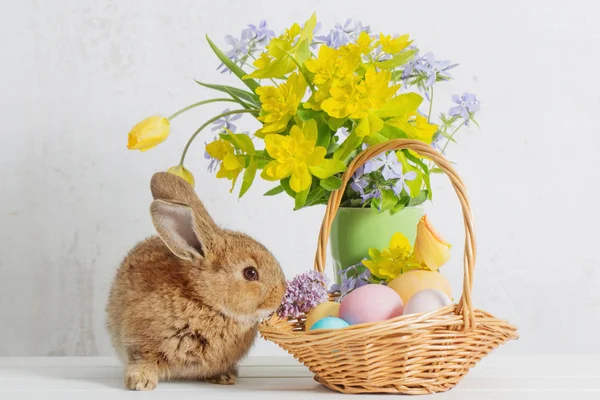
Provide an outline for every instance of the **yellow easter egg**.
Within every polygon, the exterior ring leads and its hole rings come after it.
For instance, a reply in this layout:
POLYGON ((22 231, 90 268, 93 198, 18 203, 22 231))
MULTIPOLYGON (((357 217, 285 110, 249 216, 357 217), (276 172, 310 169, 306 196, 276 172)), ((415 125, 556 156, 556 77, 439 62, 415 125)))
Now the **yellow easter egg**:
POLYGON ((405 305, 415 293, 428 289, 435 289, 441 291, 447 295, 449 299, 452 299, 451 286, 447 279, 440 273, 436 271, 418 270, 413 270, 402 274, 397 277, 388 284, 388 286, 396 291, 402 299, 405 305))
POLYGON ((336 302, 325 302, 320 304, 314 308, 307 314, 305 326, 305 330, 309 331, 314 323, 326 317, 338 317, 340 304, 336 302))

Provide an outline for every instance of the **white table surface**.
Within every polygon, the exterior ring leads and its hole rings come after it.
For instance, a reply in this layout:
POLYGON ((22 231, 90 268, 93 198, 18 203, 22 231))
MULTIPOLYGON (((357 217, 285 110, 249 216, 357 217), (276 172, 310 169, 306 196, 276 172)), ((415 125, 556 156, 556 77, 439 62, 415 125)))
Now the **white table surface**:
MULTIPOLYGON (((154 392, 132 392, 124 390, 121 366, 116 359, 97 357, 49 357, 45 358, 0 358, 0 400, 27 399, 187 399, 216 398, 265 399, 330 398, 343 398, 340 394, 334 393, 314 382, 309 372, 291 358, 253 358, 246 360, 240 370, 240 379, 235 386, 217 386, 201 382, 160 382, 154 392)), ((600 355, 590 356, 514 356, 493 354, 480 362, 452 391, 428 396, 432 399, 455 400, 522 399, 535 400, 539 399, 600 400, 600 355)), ((381 398, 386 396, 361 395, 360 398, 381 398)))

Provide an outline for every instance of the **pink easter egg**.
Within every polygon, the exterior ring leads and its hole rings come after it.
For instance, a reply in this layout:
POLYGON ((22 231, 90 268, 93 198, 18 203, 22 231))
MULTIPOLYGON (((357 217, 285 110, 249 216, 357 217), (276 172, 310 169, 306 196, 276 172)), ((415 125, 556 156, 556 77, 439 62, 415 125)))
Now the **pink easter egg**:
POLYGON ((364 323, 375 322, 390 319, 402 315, 404 306, 401 298, 394 290, 386 286, 378 284, 368 284, 357 289, 351 292, 342 299, 338 316, 352 325, 364 323))

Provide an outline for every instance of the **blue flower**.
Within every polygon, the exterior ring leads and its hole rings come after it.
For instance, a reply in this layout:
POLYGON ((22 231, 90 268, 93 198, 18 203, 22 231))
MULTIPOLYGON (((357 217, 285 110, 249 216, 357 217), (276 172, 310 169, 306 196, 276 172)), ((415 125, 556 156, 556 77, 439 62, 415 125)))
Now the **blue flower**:
POLYGON ((352 32, 350 26, 351 20, 347 20, 343 27, 341 24, 337 23, 333 29, 325 36, 316 36, 315 39, 322 42, 327 46, 336 49, 349 43, 351 39, 349 33, 352 32))
POLYGON ((382 175, 385 180, 393 179, 402 176, 402 164, 398 161, 396 153, 392 151, 385 154, 380 155, 371 161, 365 164, 365 173, 368 173, 382 169, 382 175))
POLYGON ((364 190, 369 184, 364 174, 364 167, 359 167, 353 176, 352 181, 350 185, 351 189, 357 193, 362 196, 365 194, 364 190))
POLYGON ((463 93, 463 96, 453 95, 451 100, 458 106, 452 107, 449 111, 449 115, 452 116, 460 115, 464 120, 464 124, 467 126, 472 115, 480 110, 480 101, 477 99, 475 94, 469 93, 463 93))
POLYGON ((443 139, 443 136, 439 133, 434 136, 434 137, 431 144, 431 147, 439 152, 443 155, 445 155, 445 151, 443 151, 443 148, 440 143, 443 139))
MULTIPOLYGON (((227 129, 233 132, 237 131, 237 126, 231 122, 241 118, 243 114, 232 114, 218 119, 212 123, 211 131, 221 131, 227 129)), ((224 109, 223 114, 231 110, 228 109, 224 109)))
MULTIPOLYGON (((251 52, 250 42, 254 37, 253 32, 247 29, 242 31, 241 38, 236 38, 228 34, 225 38, 225 42, 231 46, 232 48, 224 54, 232 61, 242 66, 245 60, 251 52)), ((229 69, 222 62, 217 69, 223 73, 229 71, 229 69)))
MULTIPOLYGON (((407 181, 412 181, 416 179, 417 175, 416 171, 408 171, 410 172, 403 173, 401 172, 398 179, 394 185, 393 190, 396 195, 400 197, 403 190, 410 196, 411 195, 410 188, 407 183, 407 181)), ((402 170, 402 165, 401 168, 402 170)))
POLYGON ((372 277, 371 273, 361 262, 339 271, 342 283, 332 285, 328 293, 333 293, 340 292, 340 300, 349 293, 354 290, 369 283, 372 277))
POLYGON ((267 23, 265 20, 261 20, 258 26, 251 24, 248 25, 248 28, 245 29, 244 32, 252 34, 251 39, 252 40, 261 45, 266 45, 266 43, 270 41, 271 38, 275 37, 274 31, 268 29, 267 23))
POLYGON ((425 88, 431 87, 436 81, 439 75, 441 75, 448 80, 451 76, 448 72, 451 68, 455 68, 458 64, 453 64, 449 61, 445 60, 441 61, 436 61, 434 56, 432 53, 428 53, 421 57, 417 57, 406 66, 403 72, 403 79, 407 79, 415 75, 423 75, 426 79, 424 83, 425 88))

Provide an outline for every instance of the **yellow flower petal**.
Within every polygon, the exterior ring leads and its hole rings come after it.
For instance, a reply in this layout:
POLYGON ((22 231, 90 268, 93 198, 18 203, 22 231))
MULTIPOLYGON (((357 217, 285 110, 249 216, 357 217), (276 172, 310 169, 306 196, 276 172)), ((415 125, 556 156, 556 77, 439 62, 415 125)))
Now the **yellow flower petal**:
POLYGON ((168 119, 158 116, 154 116, 147 118, 135 125, 128 134, 128 142, 127 147, 131 150, 135 150, 146 151, 156 146, 162 142, 168 137, 170 129, 170 124, 168 119))
POLYGON ((438 269, 450 259, 450 244, 444 241, 438 233, 434 229, 428 220, 426 215, 424 215, 419 222, 417 226, 417 234, 415 242, 415 258, 421 263, 426 265, 429 269, 434 270, 438 269))
POLYGON ((295 164, 292 169, 290 181, 290 186, 293 191, 297 193, 301 192, 309 188, 312 181, 312 177, 308 170, 306 164, 295 164))
POLYGON ((167 170, 167 172, 180 177, 184 179, 186 181, 193 187, 195 186, 195 180, 191 172, 185 168, 181 165, 177 165, 172 167, 167 170))
POLYGON ((232 152, 229 152, 224 158, 223 163, 222 163, 225 169, 232 171, 243 168, 243 166, 237 156, 232 152))

